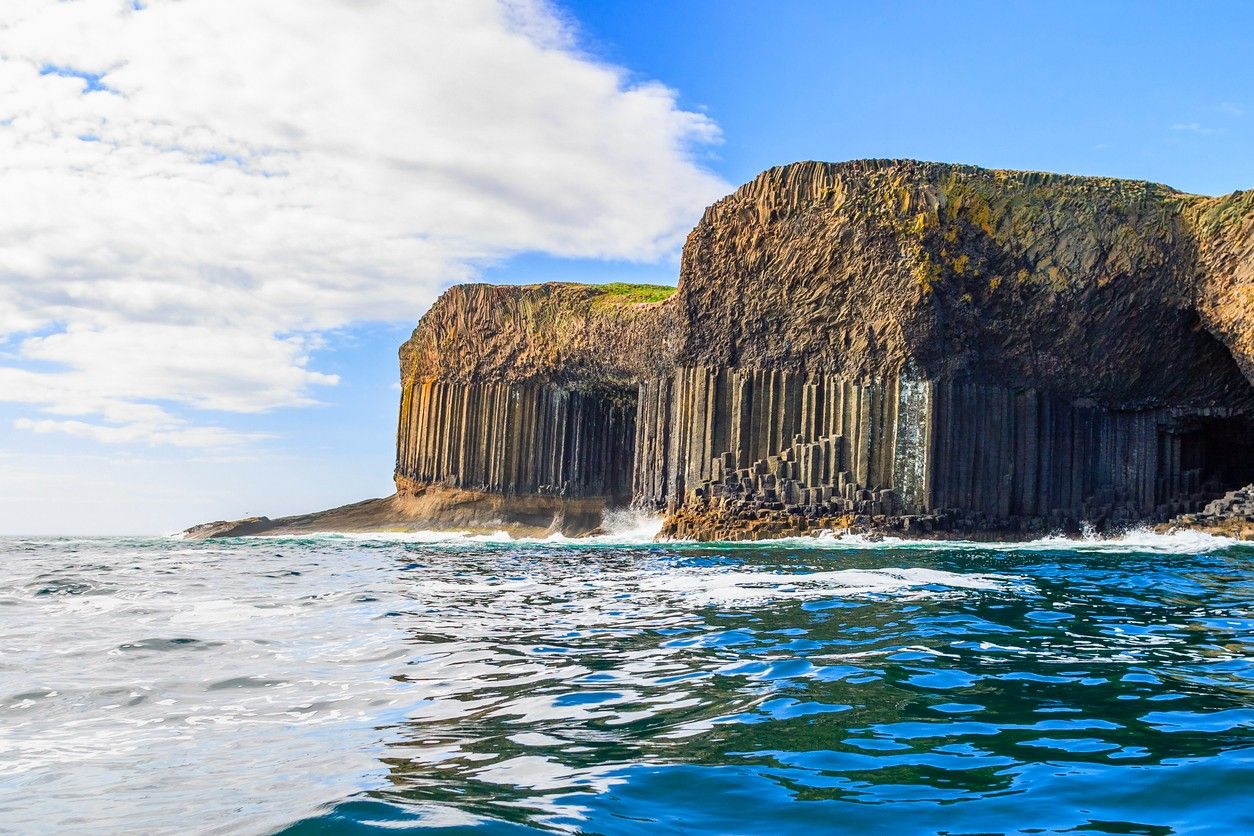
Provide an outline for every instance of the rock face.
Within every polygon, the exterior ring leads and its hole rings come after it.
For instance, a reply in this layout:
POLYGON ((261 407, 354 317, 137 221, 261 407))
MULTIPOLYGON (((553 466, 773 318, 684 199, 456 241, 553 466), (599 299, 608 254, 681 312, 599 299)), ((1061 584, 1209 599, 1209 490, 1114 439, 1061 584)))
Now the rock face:
POLYGON ((806 162, 771 169, 707 209, 685 244, 677 289, 564 285, 453 287, 430 309, 400 352, 402 386, 396 474, 399 498, 435 491, 465 491, 491 515, 541 499, 552 504, 554 526, 572 533, 595 525, 596 509, 629 504, 668 513, 664 534, 701 539, 744 539, 837 528, 999 534, 1156 521, 1197 512, 1225 491, 1254 480, 1254 192, 1203 198, 1149 183, 906 161, 857 161, 838 164, 806 162), (581 511, 566 516, 559 504, 578 503, 581 511))
POLYGON ((1197 308, 1205 327, 1225 344, 1248 380, 1254 383, 1254 191, 1244 191, 1223 198, 1195 201, 1189 208, 1188 213, 1198 234, 1199 268, 1195 296, 1197 308))
POLYGON ((923 379, 1032 386, 1072 401, 1085 398, 1110 409, 1226 403, 1251 397, 1233 358, 1250 363, 1254 196, 1200 199, 1154 184, 904 161, 862 161, 843 164, 801 163, 769 170, 708 209, 686 243, 676 304, 683 308, 680 366, 775 368, 832 374, 857 381, 894 375, 906 369, 923 379))
POLYGON ((421 381, 438 380, 461 383, 545 383, 583 391, 621 390, 633 394, 639 381, 668 373, 674 367, 678 335, 677 309, 666 301, 674 288, 639 285, 589 285, 550 283, 527 286, 468 284, 451 287, 432 305, 400 352, 401 384, 406 389, 421 381))
POLYGON ((1197 529, 1210 533, 1246 540, 1254 540, 1254 483, 1243 488, 1227 492, 1220 498, 1208 503, 1199 513, 1182 515, 1159 528, 1166 530, 1181 528, 1197 529))
POLYGON ((902 161, 860 161, 842 164, 802 163, 769 170, 708 209, 685 245, 678 291, 664 302, 642 305, 598 304, 595 289, 569 286, 452 289, 423 320, 401 357, 406 382, 398 473, 406 479, 506 492, 598 497, 667 511, 666 534, 704 539, 772 536, 831 527, 1002 533, 1156 520, 1199 509, 1206 500, 1254 475, 1254 198, 1241 192, 1221 199, 1190 196, 1156 184, 902 161), (441 466, 414 465, 411 446, 434 441, 441 466), (413 417, 414 403, 435 397, 434 419, 413 417))
MULTIPOLYGON (((675 308, 663 301, 674 289, 639 285, 590 286, 553 283, 530 286, 467 285, 451 288, 430 309, 400 352, 402 385, 396 470, 398 496, 413 496, 434 486, 479 494, 483 515, 462 522, 519 531, 504 511, 526 504, 552 509, 547 529, 577 536, 597 529, 604 508, 627 505, 632 499, 638 382, 667 374, 675 362, 675 308)), ((432 522, 442 526, 452 524, 445 514, 432 522)))

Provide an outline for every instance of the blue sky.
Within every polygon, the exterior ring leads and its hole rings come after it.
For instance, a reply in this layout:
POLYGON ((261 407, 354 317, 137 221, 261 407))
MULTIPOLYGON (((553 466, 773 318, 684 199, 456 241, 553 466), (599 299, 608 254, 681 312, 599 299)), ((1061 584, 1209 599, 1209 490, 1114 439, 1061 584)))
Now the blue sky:
POLYGON ((711 151, 711 165, 733 183, 744 181, 762 169, 791 160, 902 157, 1155 180, 1189 191, 1220 193, 1254 185, 1250 119, 1254 95, 1254 7, 1247 3, 1087 2, 840 3, 838 2, 576 2, 565 5, 579 22, 590 50, 643 76, 661 79, 681 92, 681 105, 703 108, 724 130, 724 144, 711 151))
MULTIPOLYGON (((194 186, 149 196, 134 217, 134 246, 104 263, 92 260, 103 244, 71 237, 42 239, 0 262, 15 290, 8 336, 0 337, 0 364, 28 394, 0 403, 0 532, 160 533, 209 518, 308 511, 390 492, 397 348, 438 289, 462 277, 494 281, 675 281, 678 243, 708 200, 771 166, 796 160, 901 157, 1155 180, 1189 191, 1216 194, 1254 185, 1254 4, 1083 3, 565 2, 506 23, 483 1, 481 15, 430 23, 461 37, 525 35, 540 46, 493 75, 490 60, 455 68, 464 50, 433 58, 365 44, 384 64, 362 80, 325 70, 332 83, 292 88, 261 89, 256 111, 239 112, 228 66, 193 90, 160 87, 166 55, 126 53, 154 40, 124 33, 147 24, 187 47, 234 4, 153 4, 117 21, 119 38, 100 37, 101 19, 13 21, 0 47, 28 55, 30 110, 62 144, 30 176, 49 179, 67 170, 129 177, 141 157, 109 169, 130 148, 152 148, 159 128, 187 96, 197 105, 179 112, 195 128, 161 146, 159 163, 194 186), (387 177, 313 145, 252 133, 258 114, 289 96, 315 95, 291 119, 337 94, 346 102, 304 133, 338 130, 355 97, 369 101, 336 148, 372 132, 370 155, 414 153, 398 171, 416 171, 460 143, 497 142, 481 158, 503 160, 508 170, 477 169, 462 183, 418 179, 391 194, 387 177), (143 332, 152 323, 196 330, 202 354, 223 359, 224 376, 258 373, 251 389, 203 377, 206 394, 131 386, 136 376, 203 376, 203 366, 162 366, 139 354, 162 354, 162 335, 137 347, 106 334, 143 332), (292 169, 281 203, 315 208, 288 220, 247 174, 286 165, 292 169), (94 414, 66 421, 65 392, 117 368, 119 381, 94 391, 94 414), (255 321, 237 315, 250 298, 271 300, 261 313, 295 312, 256 346, 245 337, 255 321), (640 112, 631 90, 663 90, 640 120, 601 136, 596 129, 640 112), (435 117, 405 121, 403 102, 420 80, 435 117), (154 263, 119 297, 118 261, 154 263), (195 217, 176 218, 188 194, 221 188, 195 217), (33 257, 79 247, 82 259, 28 268, 33 257), (306 160, 312 185, 351 170, 341 192, 324 193, 301 178, 306 160), (202 246, 196 232, 223 215, 238 219, 202 246), (558 137, 588 132, 587 140, 555 150, 551 122, 561 122, 558 137), (151 106, 121 135, 118 108, 151 106), (42 112, 50 90, 83 111, 42 112), (32 287, 49 288, 44 309, 22 304, 32 287), (97 353, 102 365, 73 367, 69 352, 97 353), (161 285, 163 266, 175 260, 184 279, 161 285), (58 285, 57 268, 97 282, 58 285), (434 211, 412 196, 444 188, 434 211), (484 184, 498 182, 512 202, 502 205, 484 184), (565 183, 555 172, 569 164, 578 176, 565 183), (23 341, 61 333, 65 344, 23 341), (166 227, 183 236, 163 251, 166 227), (336 260, 324 277, 308 264, 336 260), (508 179, 534 161, 534 177, 508 179), (64 299, 88 295, 80 310, 64 299), (607 94, 604 70, 620 89, 607 94)), ((253 27, 247 4, 237 4, 235 24, 248 30, 260 57, 279 51, 315 65, 346 25, 343 10, 293 2, 303 41, 287 44, 293 26, 253 27)), ((66 228, 132 231, 124 205, 70 218, 66 228)), ((77 193, 84 178, 46 180, 71 190, 55 211, 128 190, 121 179, 77 193)), ((398 22, 381 16, 360 23, 387 34, 398 22)), ((0 137, 24 118, 0 114, 0 137)), ((222 53, 221 43, 205 42, 204 56, 222 53)))
MULTIPOLYGON (((708 113, 723 130, 723 142, 705 152, 703 162, 735 185, 770 167, 803 159, 911 158, 1009 168, 1151 180, 1191 192, 1216 195, 1254 186, 1254 5, 1238 2, 1195 4, 1156 2, 959 3, 895 2, 872 3, 691 1, 594 2, 561 3, 577 24, 583 48, 643 79, 658 79, 680 92, 680 105, 708 113)), ((489 281, 634 280, 672 283, 678 264, 547 258, 536 254, 516 257, 485 271, 489 281)))

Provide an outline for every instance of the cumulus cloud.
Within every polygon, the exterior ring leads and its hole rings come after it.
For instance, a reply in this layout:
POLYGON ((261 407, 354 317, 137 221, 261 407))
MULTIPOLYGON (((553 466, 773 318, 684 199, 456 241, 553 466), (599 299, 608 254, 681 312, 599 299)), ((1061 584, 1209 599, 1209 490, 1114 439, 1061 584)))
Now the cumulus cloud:
POLYGON ((472 277, 478 265, 519 252, 651 260, 673 253, 701 207, 728 187, 694 160, 694 150, 719 138, 709 118, 678 107, 674 91, 656 83, 632 83, 623 71, 583 55, 561 14, 538 0, 459 0, 455 3, 342 0, 74 0, 5 0, 0 11, 0 397, 45 415, 19 419, 22 428, 115 441, 212 446, 245 439, 188 410, 254 411, 310 403, 337 379, 314 368, 319 334, 357 321, 414 320, 445 284, 472 277))

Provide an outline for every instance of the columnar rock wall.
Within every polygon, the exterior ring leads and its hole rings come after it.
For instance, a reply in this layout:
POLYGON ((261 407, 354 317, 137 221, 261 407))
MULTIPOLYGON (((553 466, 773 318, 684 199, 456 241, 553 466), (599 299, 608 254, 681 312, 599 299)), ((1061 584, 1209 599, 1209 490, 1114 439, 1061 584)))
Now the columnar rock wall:
POLYGON ((640 385, 634 488, 638 505, 675 508, 700 491, 701 496, 721 495, 734 484, 759 490, 765 478, 779 496, 806 499, 853 496, 858 491, 902 486, 918 502, 923 488, 923 471, 917 467, 925 443, 927 414, 918 383, 898 378, 856 384, 830 375, 812 375, 776 370, 693 367, 676 369, 672 376, 645 381, 640 385))
POLYGON ((637 380, 671 368, 673 309, 660 303, 673 289, 640 285, 596 286, 550 283, 524 286, 461 285, 448 289, 424 316, 400 351, 402 395, 398 425, 395 480, 399 497, 430 497, 438 526, 501 528, 522 533, 551 530, 577 536, 598 528, 605 507, 628 504, 631 494, 637 380))
POLYGON ((1204 198, 1150 183, 896 160, 864 160, 838 164, 806 162, 771 169, 707 209, 685 244, 676 292, 559 284, 452 287, 429 311, 401 351, 403 400, 396 474, 402 493, 427 483, 518 496, 597 496, 690 516, 689 534, 706 536, 696 515, 718 511, 720 535, 773 514, 770 532, 788 531, 789 520, 899 517, 957 521, 960 528, 1072 525, 1079 521, 1152 519, 1196 509, 1217 494, 1254 477, 1254 194, 1204 198))
POLYGON ((668 511, 733 506, 733 510, 826 518, 834 515, 962 517, 979 526, 1076 526, 1081 521, 1160 519, 1194 510, 1225 487, 1254 478, 1254 423, 1248 414, 1227 408, 1118 411, 1025 388, 901 377, 855 382, 832 376, 763 369, 692 367, 642 381, 637 390, 579 391, 547 383, 421 381, 406 386, 401 399, 396 470, 398 485, 428 484, 489 493, 605 498, 606 502, 668 511))
POLYGON ((1111 516, 1133 519, 1180 513, 1202 493, 1218 491, 1223 483, 1239 480, 1254 467, 1254 438, 1241 441, 1254 427, 1248 418, 1224 409, 1195 410, 1186 415, 1167 409, 1128 411, 1107 410, 1090 403, 1072 403, 1036 390, 952 382, 931 384, 933 426, 930 509, 966 509, 992 520, 1037 517, 1095 520, 1111 516), (1230 467, 1221 459, 1231 457, 1230 467))
POLYGON ((525 493, 571 497, 607 497, 623 503, 629 498, 635 425, 635 403, 631 396, 573 391, 550 384, 467 383, 431 380, 411 384, 401 393, 396 470, 399 485, 403 481, 506 494, 525 493))
POLYGON ((1226 486, 1254 479, 1254 419, 1231 409, 1119 411, 1067 400, 1032 389, 900 378, 854 384, 837 378, 764 370, 689 368, 641 385, 635 488, 637 504, 681 513, 686 523, 675 533, 729 537, 757 533, 776 534, 841 518, 908 526, 914 516, 968 529, 1078 528, 1083 521, 1110 522, 1161 519, 1196 509, 1226 486), (699 518, 704 512, 714 522, 712 531, 699 518))
POLYGON ((896 518, 911 529, 1034 526, 1061 521, 1146 519, 1195 510, 1224 491, 1254 481, 1254 191, 1204 198, 1152 183, 902 160, 859 160, 842 163, 801 162, 770 169, 708 208, 685 242, 677 288, 619 285, 456 286, 438 298, 400 351, 402 397, 395 476, 398 492, 385 507, 342 509, 334 521, 374 519, 494 524, 526 509, 526 530, 594 528, 605 505, 629 501, 674 512, 670 531, 698 537, 733 535, 749 520, 753 536, 795 532, 838 521, 896 518))

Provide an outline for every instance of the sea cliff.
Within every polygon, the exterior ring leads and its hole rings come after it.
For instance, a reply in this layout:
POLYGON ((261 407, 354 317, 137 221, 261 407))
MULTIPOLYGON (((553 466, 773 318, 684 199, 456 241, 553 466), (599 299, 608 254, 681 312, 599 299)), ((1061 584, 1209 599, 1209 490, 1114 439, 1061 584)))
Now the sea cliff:
POLYGON ((608 508, 631 506, 665 513, 664 535, 700 539, 750 539, 837 529, 1002 536, 1193 519, 1222 495, 1254 480, 1254 192, 1203 198, 1151 183, 905 161, 870 160, 836 164, 808 162, 773 168, 707 209, 685 243, 677 289, 562 284, 452 287, 433 305, 400 351, 402 393, 397 432, 396 496, 380 502, 424 510, 387 517, 389 525, 587 532, 608 508), (511 524, 510 514, 525 510, 526 523, 511 524))

